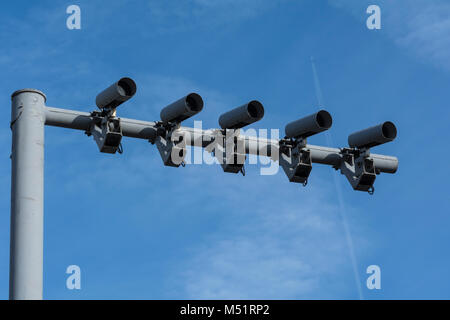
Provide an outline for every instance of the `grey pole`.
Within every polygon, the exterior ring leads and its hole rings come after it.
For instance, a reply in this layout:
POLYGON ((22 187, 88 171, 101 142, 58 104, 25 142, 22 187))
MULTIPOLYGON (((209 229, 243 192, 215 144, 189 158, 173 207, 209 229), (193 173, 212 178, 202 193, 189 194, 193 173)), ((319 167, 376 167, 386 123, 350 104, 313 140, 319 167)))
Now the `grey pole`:
POLYGON ((12 132, 12 152, 11 157, 12 163, 11 199, 10 264, 10 281, 9 298, 13 300, 37 300, 42 299, 43 287, 43 200, 44 180, 44 148, 45 96, 42 92, 32 89, 23 89, 13 93, 12 100, 11 128, 12 132))

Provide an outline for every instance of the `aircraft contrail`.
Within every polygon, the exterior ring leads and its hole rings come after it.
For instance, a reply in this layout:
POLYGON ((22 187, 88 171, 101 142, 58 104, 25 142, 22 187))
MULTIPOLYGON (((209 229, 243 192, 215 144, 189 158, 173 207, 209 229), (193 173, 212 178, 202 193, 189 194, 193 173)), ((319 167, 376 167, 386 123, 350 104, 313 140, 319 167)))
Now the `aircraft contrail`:
MULTIPOLYGON (((352 264, 354 276, 360 300, 364 300, 361 286, 361 282, 357 266, 358 265, 356 255, 355 256, 353 241, 350 230, 346 215, 345 207, 345 203, 342 194, 342 190, 340 182, 337 177, 337 173, 335 171, 333 174, 333 178, 336 189, 337 194, 339 203, 339 210, 341 218, 344 228, 347 245, 349 249, 349 253, 352 264)), ((314 81, 317 101, 320 107, 324 107, 324 103, 319 79, 315 64, 313 56, 311 60, 314 81)), ((332 137, 327 130, 325 133, 328 146, 332 146, 333 142, 332 137)))

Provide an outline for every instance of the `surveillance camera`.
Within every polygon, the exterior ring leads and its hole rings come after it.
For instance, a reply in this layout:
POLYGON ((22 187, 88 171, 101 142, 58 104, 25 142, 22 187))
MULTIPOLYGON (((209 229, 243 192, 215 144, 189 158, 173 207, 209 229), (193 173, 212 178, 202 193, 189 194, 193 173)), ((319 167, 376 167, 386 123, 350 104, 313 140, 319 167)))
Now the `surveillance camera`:
POLYGON ((254 100, 246 104, 236 108, 221 115, 219 119, 219 124, 222 129, 238 129, 255 122, 263 118, 264 114, 264 106, 259 102, 254 100))
POLYGON ((369 148, 392 141, 396 138, 397 130, 394 124, 390 121, 386 121, 386 122, 354 133, 348 136, 348 140, 349 146, 353 148, 369 148))
POLYGON ((324 131, 329 129, 332 125, 332 117, 328 112, 324 110, 320 110, 320 111, 303 118, 297 120, 290 123, 285 126, 285 132, 287 138, 306 138, 313 135, 324 131))
POLYGON ((131 79, 126 77, 121 79, 97 95, 96 100, 96 105, 101 109, 113 109, 117 107, 124 102, 130 99, 136 92, 136 83, 131 79))
POLYGON ((166 123, 169 122, 174 122, 179 123, 191 117, 200 112, 203 108, 203 101, 200 95, 195 93, 191 93, 186 96, 167 106, 161 110, 160 116, 162 121, 166 123))

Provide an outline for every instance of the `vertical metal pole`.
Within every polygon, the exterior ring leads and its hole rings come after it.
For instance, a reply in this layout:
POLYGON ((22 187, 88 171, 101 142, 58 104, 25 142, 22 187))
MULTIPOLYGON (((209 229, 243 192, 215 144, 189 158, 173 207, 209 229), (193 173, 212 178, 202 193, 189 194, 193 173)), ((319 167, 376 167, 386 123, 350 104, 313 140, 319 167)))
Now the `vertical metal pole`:
POLYGON ((42 92, 32 89, 24 89, 12 93, 12 115, 11 119, 12 143, 11 215, 10 248, 10 286, 9 295, 10 299, 22 299, 33 300, 42 299, 43 285, 43 199, 44 181, 44 140, 45 106, 46 97, 42 92))

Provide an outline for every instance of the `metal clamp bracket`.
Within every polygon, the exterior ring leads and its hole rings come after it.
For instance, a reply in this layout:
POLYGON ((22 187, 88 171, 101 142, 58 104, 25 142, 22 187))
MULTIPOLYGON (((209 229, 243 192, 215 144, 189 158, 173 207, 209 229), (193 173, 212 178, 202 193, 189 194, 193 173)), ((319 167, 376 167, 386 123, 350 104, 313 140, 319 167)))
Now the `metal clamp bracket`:
POLYGON ((370 156, 370 149, 366 148, 362 149, 354 148, 342 148, 341 153, 343 159, 341 163, 340 170, 343 175, 345 175, 354 190, 366 191, 370 194, 374 194, 374 189, 373 185, 376 179, 376 175, 380 173, 374 166, 374 160, 370 156))
POLYGON ((92 135, 99 148, 100 152, 113 154, 117 152, 121 153, 123 152, 121 142, 122 136, 123 136, 120 122, 120 118, 115 118, 115 110, 102 110, 101 112, 97 111, 92 112, 91 115, 93 119, 91 126, 86 132, 88 136, 92 135))
POLYGON ((245 175, 244 165, 246 160, 245 147, 244 142, 239 139, 240 129, 223 129, 218 131, 218 134, 215 139, 214 151, 213 154, 218 160, 222 167, 224 172, 233 173, 242 173, 242 175, 245 175))
POLYGON ((312 169, 311 153, 309 149, 306 148, 306 138, 293 139, 289 139, 285 138, 285 139, 280 140, 280 154, 279 161, 290 182, 301 183, 305 186, 307 185, 309 175, 312 169))
POLYGON ((156 144, 158 150, 165 166, 178 167, 181 165, 184 167, 185 162, 184 161, 186 154, 186 143, 183 135, 176 130, 180 128, 180 124, 168 122, 170 123, 157 122, 156 125, 157 129, 156 130, 157 134, 155 139, 150 141, 152 144, 156 144))

